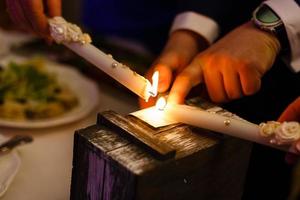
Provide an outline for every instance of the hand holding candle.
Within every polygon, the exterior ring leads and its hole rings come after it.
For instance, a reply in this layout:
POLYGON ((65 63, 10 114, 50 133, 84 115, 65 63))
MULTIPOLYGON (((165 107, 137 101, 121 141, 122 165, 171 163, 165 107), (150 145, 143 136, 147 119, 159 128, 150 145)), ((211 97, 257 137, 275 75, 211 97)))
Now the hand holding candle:
POLYGON ((93 45, 91 44, 91 40, 88 34, 82 33, 81 29, 77 26, 73 24, 69 23, 60 17, 56 17, 49 19, 50 31, 51 35, 57 43, 61 43, 70 49, 90 62, 123 85, 135 93, 142 98, 147 101, 152 96, 157 96, 158 73, 154 73, 152 80, 152 85, 148 80, 142 76, 133 71, 128 67, 120 63, 113 59, 111 55, 108 55, 101 51, 93 45))

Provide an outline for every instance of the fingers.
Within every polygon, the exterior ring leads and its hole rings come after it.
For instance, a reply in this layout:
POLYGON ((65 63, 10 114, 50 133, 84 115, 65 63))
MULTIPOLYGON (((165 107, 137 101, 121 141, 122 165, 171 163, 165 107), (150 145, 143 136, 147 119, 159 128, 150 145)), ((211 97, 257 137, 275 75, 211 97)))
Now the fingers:
POLYGON ((7 4, 7 8, 13 21, 20 27, 29 31, 34 32, 38 35, 49 39, 49 33, 47 17, 52 17, 61 15, 61 0, 46 0, 46 5, 44 5, 44 0, 6 0, 7 4), (45 6, 47 6, 48 13, 45 13, 45 6))
POLYGON ((228 100, 232 100, 237 99, 243 96, 243 92, 241 83, 239 75, 240 74, 231 67, 228 67, 225 71, 224 69, 223 76, 224 86, 226 93, 227 98, 228 96, 228 100))
POLYGON ((17 23, 19 28, 24 30, 28 30, 31 25, 29 21, 28 21, 24 15, 23 10, 20 3, 19 4, 18 0, 6 0, 7 10, 9 12, 11 20, 12 20, 16 25, 17 23))
POLYGON ((170 92, 168 99, 168 102, 173 103, 183 103, 185 98, 189 92, 192 88, 193 87, 201 82, 202 82, 202 69, 201 65, 200 60, 196 57, 189 66, 188 66, 179 74, 175 80, 170 92))
POLYGON ((295 154, 289 153, 288 152, 285 156, 285 162, 290 165, 291 165, 295 164, 298 160, 299 156, 295 154))
MULTIPOLYGON (((279 118, 278 121, 282 122, 285 121, 300 121, 300 97, 299 97, 291 103, 284 111, 279 118)), ((300 141, 299 143, 299 150, 300 148, 300 141)))
POLYGON ((49 17, 61 16, 61 0, 47 0, 48 13, 49 17))
POLYGON ((160 57, 155 61, 153 65, 148 72, 147 71, 146 77, 151 80, 151 78, 154 72, 157 71, 159 72, 159 77, 158 92, 161 93, 165 92, 169 89, 172 79, 173 71, 176 71, 179 67, 179 52, 173 49, 172 49, 162 53, 160 57))
POLYGON ((247 66, 242 64, 239 70, 242 88, 244 95, 251 95, 255 93, 260 89, 261 85, 261 76, 259 72, 255 70, 254 71, 254 67, 249 65, 247 66))
POLYGON ((153 73, 156 71, 160 72, 159 73, 159 78, 158 93, 162 93, 166 92, 169 88, 171 84, 173 77, 173 72, 177 72, 179 71, 190 62, 190 59, 189 59, 185 57, 183 59, 181 54, 175 49, 170 49, 167 51, 163 52, 161 56, 157 60, 151 69, 147 74, 147 78, 151 78, 153 73))
POLYGON ((210 56, 211 57, 204 58, 205 63, 203 65, 203 75, 206 87, 211 100, 218 103, 227 101, 228 98, 226 92, 223 79, 222 68, 224 68, 225 60, 220 57, 210 56))
POLYGON ((228 101, 228 99, 225 88, 223 82, 223 75, 218 71, 214 71, 211 70, 203 72, 205 73, 204 77, 206 86, 210 97, 213 102, 219 103, 228 101))
POLYGON ((168 65, 164 64, 157 64, 150 68, 150 69, 145 75, 148 80, 151 80, 154 72, 158 71, 159 72, 159 76, 158 91, 160 93, 166 92, 170 85, 172 80, 172 70, 168 65))
MULTIPOLYGON (((279 118, 278 121, 282 122, 287 121, 300 121, 300 97, 299 97, 291 103, 284 111, 279 118)), ((294 164, 299 158, 300 157, 294 154, 287 154, 285 158, 286 162, 289 164, 294 164)), ((300 139, 293 144, 293 148, 300 154, 300 139)))
POLYGON ((300 155, 300 140, 298 140, 295 145, 296 149, 300 155))
MULTIPOLYGON (((167 91, 168 90, 172 80, 173 68, 176 69, 178 66, 177 62, 178 58, 178 54, 175 52, 170 51, 172 52, 164 52, 155 62, 155 63, 149 70, 146 74, 146 78, 151 81, 154 72, 157 71, 159 72, 159 76, 158 91, 159 93, 163 93, 167 91)), ((151 97, 147 103, 143 99, 139 99, 139 103, 141 108, 144 108, 155 105, 156 99, 151 97)))
POLYGON ((220 56, 213 56, 210 58, 206 58, 203 66, 203 74, 206 86, 210 97, 212 101, 219 103, 228 101, 240 98, 245 95, 251 95, 258 91, 260 87, 261 81, 261 76, 259 72, 255 70, 255 67, 243 63, 226 57, 220 56))
POLYGON ((31 26, 31 27, 35 33, 39 35, 44 37, 48 35, 48 27, 47 18, 44 12, 44 8, 43 1, 39 0, 31 1, 33 0, 20 0, 20 2, 22 6, 24 14, 30 22, 31 26))
MULTIPOLYGON (((151 79, 152 75, 155 71, 159 71, 159 77, 158 92, 163 93, 167 91, 170 87, 171 83, 173 79, 173 73, 178 73, 185 67, 190 63, 193 58, 197 53, 199 49, 205 48, 207 44, 203 41, 204 42, 199 42, 199 36, 191 31, 179 30, 172 33, 163 51, 159 57, 155 62, 155 63, 151 68, 147 74, 147 78, 151 79)), ((140 105, 144 106, 150 105, 143 102, 140 102, 140 105)), ((152 98, 149 101, 156 100, 152 98)))
POLYGON ((297 141, 293 144, 291 148, 295 150, 297 154, 291 153, 287 153, 285 157, 285 161, 289 164, 292 165, 296 163, 299 159, 300 151, 300 140, 297 141))
POLYGON ((221 68, 221 72, 224 84, 224 88, 226 96, 222 96, 223 92, 222 94, 222 89, 220 89, 216 92, 221 92, 219 96, 221 96, 222 97, 212 97, 215 98, 219 98, 218 100, 219 102, 223 102, 240 98, 245 95, 251 95, 258 91, 260 89, 261 81, 260 77, 260 73, 256 71, 254 67, 250 65, 246 65, 242 63, 236 62, 235 61, 228 63, 225 62, 224 66, 225 67, 221 68))
POLYGON ((160 79, 158 91, 161 92, 165 92, 169 89, 172 79, 173 72, 179 72, 191 62, 193 58, 197 53, 200 48, 205 48, 205 44, 201 43, 198 35, 190 31, 183 30, 179 30, 172 33, 160 57, 156 61, 154 67, 154 71, 160 71, 160 79))
POLYGON ((142 107, 142 109, 150 107, 155 105, 157 98, 155 97, 156 98, 150 97, 147 103, 143 98, 139 98, 139 105, 141 109, 142 107))
POLYGON ((260 87, 261 81, 261 76, 259 72, 255 70, 256 68, 251 65, 247 65, 241 62, 222 56, 211 55, 206 53, 207 54, 201 54, 194 59, 193 61, 176 79, 170 93, 169 100, 170 102, 179 103, 183 103, 184 99, 187 95, 191 88, 197 84, 204 79, 205 84, 210 97, 213 102, 219 103, 223 102, 227 102, 231 100, 240 98, 244 95, 251 95, 258 91, 260 87))
POLYGON ((183 103, 185 98, 190 90, 191 90, 193 84, 192 83, 191 78, 189 73, 184 71, 179 75, 177 77, 173 85, 168 98, 168 102, 173 103, 183 103))
POLYGON ((159 78, 158 91, 159 93, 163 93, 167 91, 168 90, 172 80, 172 69, 166 65, 162 64, 155 65, 154 72, 157 71, 159 72, 159 78))

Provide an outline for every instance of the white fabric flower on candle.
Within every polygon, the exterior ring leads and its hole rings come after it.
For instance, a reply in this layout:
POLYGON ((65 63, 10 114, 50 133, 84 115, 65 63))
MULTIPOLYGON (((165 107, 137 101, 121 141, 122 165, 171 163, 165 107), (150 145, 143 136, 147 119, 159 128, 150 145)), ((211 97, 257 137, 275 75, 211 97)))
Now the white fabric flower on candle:
POLYGON ((275 130, 281 125, 279 122, 275 121, 269 121, 266 123, 262 123, 259 125, 260 131, 260 135, 264 137, 269 137, 275 134, 275 130))
POLYGON ((290 144, 299 139, 300 137, 300 124, 297 122, 283 122, 275 131, 275 140, 277 144, 283 145, 290 144))
POLYGON ((61 43, 65 42, 69 43, 72 42, 84 44, 89 43, 91 43, 91 39, 89 35, 85 33, 82 32, 82 31, 77 25, 67 22, 64 18, 60 17, 54 17, 54 18, 47 20, 49 21, 50 29, 50 33, 51 35, 57 43, 61 43))

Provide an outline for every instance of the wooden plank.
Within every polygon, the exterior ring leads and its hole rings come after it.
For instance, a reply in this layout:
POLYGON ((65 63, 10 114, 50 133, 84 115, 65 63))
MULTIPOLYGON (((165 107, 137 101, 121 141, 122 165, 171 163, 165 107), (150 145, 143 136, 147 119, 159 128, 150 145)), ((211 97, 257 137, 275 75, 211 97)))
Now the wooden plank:
POLYGON ((104 177, 103 177, 105 182, 102 195, 102 199, 105 200, 133 200, 135 195, 136 189, 136 175, 113 160, 107 160, 106 164, 104 177))
POLYGON ((86 176, 87 181, 87 185, 86 189, 87 195, 88 196, 90 200, 101 200, 103 195, 105 183, 105 179, 104 179, 106 164, 107 160, 102 157, 98 154, 91 150, 88 153, 88 168, 86 176))
POLYGON ((248 142, 233 138, 228 138, 217 145, 195 152, 191 155, 167 162, 164 163, 154 170, 148 171, 139 177, 137 188, 137 199, 145 200, 156 199, 165 199, 180 200, 187 199, 191 200, 206 199, 226 199, 239 200, 241 197, 243 189, 243 185, 247 168, 249 155, 251 150, 251 144, 248 142))
POLYGON ((206 130, 200 129, 194 129, 189 126, 182 124, 162 132, 161 131, 159 135, 158 136, 160 140, 170 144, 171 145, 176 149, 176 159, 183 157, 185 157, 191 155, 196 152, 203 150, 204 150, 215 145, 219 143, 220 137, 212 132, 206 130))
POLYGON ((114 132, 106 127, 102 126, 98 126, 99 128, 100 129, 94 132, 90 132, 83 135, 93 146, 95 150, 96 151, 100 151, 104 153, 106 153, 113 150, 127 145, 131 142, 125 138, 120 136, 117 132, 114 132))
POLYGON ((133 122, 118 114, 112 111, 106 111, 98 114, 98 123, 106 126, 110 128, 118 133, 123 135, 144 148, 150 153, 158 159, 162 160, 169 159, 175 156, 176 152, 174 148, 167 143, 161 140, 155 136, 155 129, 151 129, 148 124, 147 126, 145 123, 143 127, 140 122, 137 126, 135 122, 133 122))
MULTIPOLYGON (((88 171, 89 165, 88 156, 89 150, 87 147, 87 140, 81 136, 81 130, 75 132, 74 139, 73 160, 72 178, 71 181, 71 192, 70 199, 74 200, 87 199, 87 190, 86 192, 87 184, 87 179, 86 175, 88 171)), ((87 130, 91 131, 96 130, 98 126, 92 126, 92 127, 87 130)))
POLYGON ((71 193, 70 199, 75 200, 87 199, 94 200, 133 199, 135 194, 136 184, 136 175, 116 161, 107 153, 111 151, 113 152, 119 149, 128 146, 130 142, 104 127, 94 125, 90 127, 76 131, 74 141, 73 166, 72 174, 71 193))
POLYGON ((141 175, 148 171, 154 170, 164 163, 172 160, 174 159, 164 160, 158 160, 142 148, 141 147, 134 144, 131 144, 107 153, 107 155, 117 162, 119 163, 133 173, 137 175, 141 175))

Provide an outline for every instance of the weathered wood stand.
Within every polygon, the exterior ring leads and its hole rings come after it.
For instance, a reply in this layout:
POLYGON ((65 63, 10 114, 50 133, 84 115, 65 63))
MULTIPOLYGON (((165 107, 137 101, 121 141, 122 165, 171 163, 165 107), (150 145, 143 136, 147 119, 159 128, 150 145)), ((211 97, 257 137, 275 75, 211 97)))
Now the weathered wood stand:
POLYGON ((233 200, 241 198, 251 148, 251 144, 245 141, 190 127, 186 125, 180 124, 163 127, 157 129, 132 116, 122 116, 110 110, 99 114, 98 121, 96 125, 79 130, 75 132, 71 194, 71 199, 78 200, 89 199, 94 200, 98 199, 109 200, 127 200, 131 199, 140 200, 158 200, 163 199, 167 200, 220 199, 228 199, 233 200))

